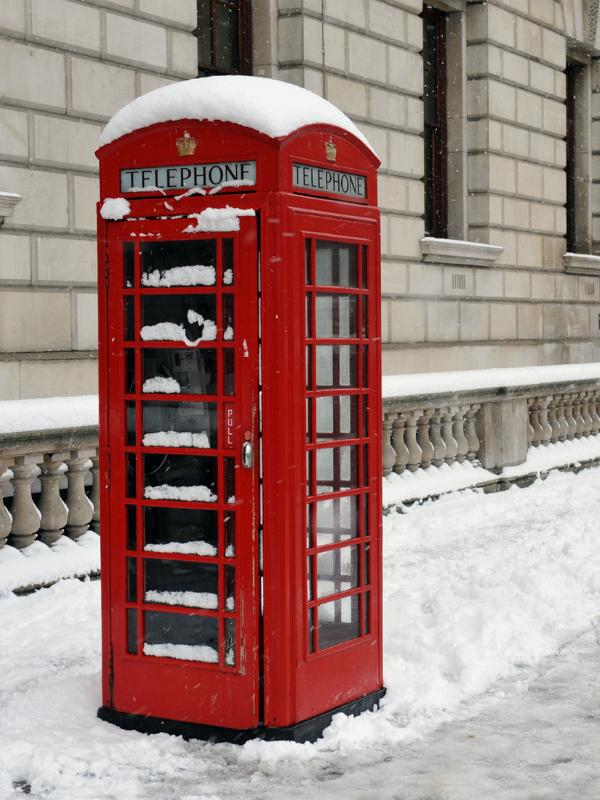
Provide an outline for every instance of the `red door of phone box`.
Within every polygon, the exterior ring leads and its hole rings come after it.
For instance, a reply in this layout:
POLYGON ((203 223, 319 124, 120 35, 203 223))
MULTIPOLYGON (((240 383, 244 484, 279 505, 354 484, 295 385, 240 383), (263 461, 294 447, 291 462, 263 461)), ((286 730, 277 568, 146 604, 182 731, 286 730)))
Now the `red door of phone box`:
POLYGON ((375 706, 383 693, 381 630, 381 521, 380 258, 375 155, 357 137, 335 126, 308 126, 278 140, 234 124, 187 120, 154 125, 124 136, 99 150, 102 201, 98 204, 102 513, 103 705, 98 715, 125 727, 236 742, 252 737, 316 739, 336 711, 355 713, 375 706))

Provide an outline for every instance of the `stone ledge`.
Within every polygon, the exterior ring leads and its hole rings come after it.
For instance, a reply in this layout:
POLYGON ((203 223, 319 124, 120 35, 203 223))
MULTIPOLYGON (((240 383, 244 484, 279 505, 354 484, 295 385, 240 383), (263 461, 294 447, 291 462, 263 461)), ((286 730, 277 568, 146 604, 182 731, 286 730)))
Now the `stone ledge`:
POLYGON ((424 262, 463 266, 483 266, 492 267, 505 249, 501 246, 451 239, 445 239, 430 237, 425 237, 420 240, 421 251, 424 262))
POLYGON ((22 198, 21 195, 14 193, 4 192, 0 191, 0 226, 1 228, 6 218, 13 216, 14 208, 21 202, 22 198))
POLYGON ((588 254, 578 254, 566 252, 563 257, 563 262, 566 273, 571 274, 594 276, 600 276, 600 256, 588 254))

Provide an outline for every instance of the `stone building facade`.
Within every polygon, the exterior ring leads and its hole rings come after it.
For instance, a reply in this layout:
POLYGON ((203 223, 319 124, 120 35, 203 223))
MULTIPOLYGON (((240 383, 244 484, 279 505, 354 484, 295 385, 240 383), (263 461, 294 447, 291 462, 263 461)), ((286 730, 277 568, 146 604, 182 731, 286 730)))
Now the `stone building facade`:
MULTIPOLYGON (((447 160, 447 228, 443 236, 426 236, 424 216, 423 0, 251 0, 251 72, 300 84, 326 97, 349 114, 369 138, 382 160, 381 176, 384 372, 395 373, 600 361, 600 65, 598 0, 429 0, 428 4, 444 14, 447 160), (567 163, 573 189, 567 203, 567 163), (567 218, 573 223, 567 249, 567 218)), ((101 126, 117 108, 149 89, 198 74, 196 34, 198 0, 4 0, 0 5, 0 191, 23 197, 17 205, 0 200, 6 218, 0 233, 0 399, 94 392, 95 388, 96 304, 95 202, 98 192, 94 151, 101 126)))

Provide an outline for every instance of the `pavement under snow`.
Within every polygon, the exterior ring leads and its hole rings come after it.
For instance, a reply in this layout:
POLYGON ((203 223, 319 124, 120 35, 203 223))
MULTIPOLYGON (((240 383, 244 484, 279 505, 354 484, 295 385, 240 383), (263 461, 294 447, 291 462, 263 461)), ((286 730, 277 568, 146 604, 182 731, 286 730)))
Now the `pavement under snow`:
POLYGON ((46 800, 102 799, 219 800, 243 798, 394 798, 398 800, 562 800, 573 797, 594 800, 600 795, 600 647, 595 635, 600 613, 600 468, 578 474, 552 474, 545 482, 493 495, 462 493, 385 518, 385 677, 388 693, 382 710, 351 719, 339 715, 318 744, 252 742, 242 747, 189 742, 162 734, 152 737, 122 730, 95 719, 99 702, 99 583, 69 580, 26 597, 0 598, 0 799, 18 800, 24 794, 46 800))

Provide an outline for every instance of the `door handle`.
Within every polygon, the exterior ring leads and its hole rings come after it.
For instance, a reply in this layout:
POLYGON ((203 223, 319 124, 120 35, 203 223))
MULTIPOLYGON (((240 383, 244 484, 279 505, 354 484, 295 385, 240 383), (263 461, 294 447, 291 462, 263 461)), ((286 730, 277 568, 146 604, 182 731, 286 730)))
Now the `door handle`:
POLYGON ((254 457, 253 448, 252 442, 249 440, 245 440, 242 446, 242 464, 245 469, 251 469, 253 466, 254 457))

